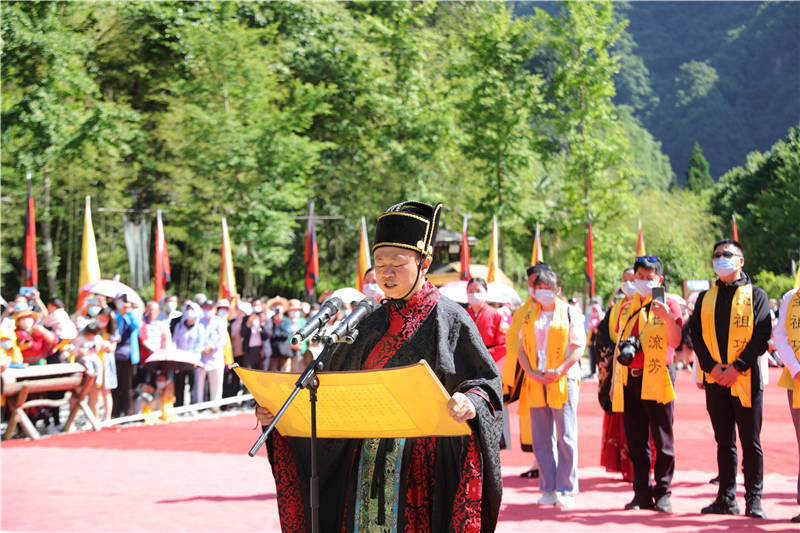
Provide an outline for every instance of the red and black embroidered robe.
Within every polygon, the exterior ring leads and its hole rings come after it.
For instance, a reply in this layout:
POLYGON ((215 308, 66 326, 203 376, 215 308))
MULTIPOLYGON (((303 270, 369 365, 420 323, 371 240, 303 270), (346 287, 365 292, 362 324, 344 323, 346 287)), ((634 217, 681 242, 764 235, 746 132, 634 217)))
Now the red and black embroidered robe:
MULTIPOLYGON (((494 531, 499 511, 502 489, 499 454, 502 408, 501 378, 472 320, 461 306, 440 295, 428 282, 400 309, 387 302, 360 323, 358 337, 352 345, 340 347, 328 365, 329 372, 402 366, 426 360, 449 393, 463 392, 475 403, 477 416, 469 421, 473 435, 462 437, 429 437, 406 440, 402 461, 396 531, 432 532, 455 531, 461 532, 494 531)), ((320 526, 323 531, 350 532, 354 527, 358 468, 361 439, 320 439, 318 464, 320 480, 320 526)), ((267 440, 268 453, 277 487, 279 512, 283 531, 310 531, 310 513, 308 479, 310 470, 309 439, 283 437, 276 433, 267 440)))

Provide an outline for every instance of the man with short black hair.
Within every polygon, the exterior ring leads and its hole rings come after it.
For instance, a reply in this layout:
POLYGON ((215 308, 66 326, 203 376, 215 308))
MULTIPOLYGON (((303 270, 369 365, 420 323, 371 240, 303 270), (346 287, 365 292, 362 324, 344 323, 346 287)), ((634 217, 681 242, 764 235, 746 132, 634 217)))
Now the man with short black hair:
POLYGON ((736 502, 736 477, 737 457, 735 437, 737 426, 742 447, 745 484, 746 515, 755 518, 766 518, 761 503, 763 484, 763 457, 760 441, 763 381, 757 360, 759 355, 766 351, 772 328, 767 295, 764 290, 753 285, 749 276, 742 271, 744 260, 742 247, 736 240, 724 239, 713 245, 712 264, 718 279, 711 289, 700 294, 690 321, 691 336, 705 382, 706 404, 717 443, 717 460, 719 475, 719 489, 715 501, 700 511, 705 514, 739 514, 739 509, 736 502))

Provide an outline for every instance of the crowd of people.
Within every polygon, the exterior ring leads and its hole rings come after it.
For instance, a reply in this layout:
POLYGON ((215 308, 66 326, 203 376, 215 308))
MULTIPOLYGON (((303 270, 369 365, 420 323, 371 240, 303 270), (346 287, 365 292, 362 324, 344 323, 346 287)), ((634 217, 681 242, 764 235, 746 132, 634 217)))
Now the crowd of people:
MULTIPOLYGON (((245 391, 232 368, 234 363, 247 368, 288 372, 300 370, 322 350, 322 344, 305 341, 295 346, 290 343, 290 338, 320 306, 282 297, 211 299, 201 293, 180 302, 176 295, 168 295, 159 302, 149 300, 143 308, 122 294, 114 298, 91 294, 83 298, 78 310, 70 316, 59 298, 54 298, 44 305, 37 290, 31 290, 19 295, 7 304, 0 318, 0 369, 79 361, 96 380, 88 396, 89 407, 100 420, 107 422, 115 418, 234 396, 245 391)), ((48 433, 60 431, 59 408, 32 408, 32 420, 48 433)), ((353 304, 347 301, 331 320, 331 325, 349 312, 353 304)), ((380 297, 376 288, 369 286, 364 290, 380 297)), ((52 393, 57 398, 64 393, 52 393)))
MULTIPOLYGON (((740 514, 736 498, 737 428, 743 456, 746 516, 763 519, 763 455, 760 442, 763 388, 767 383, 767 365, 786 365, 779 385, 786 387, 800 455, 800 296, 796 289, 773 301, 743 272, 743 250, 739 243, 726 238, 713 246, 712 263, 718 278, 709 288, 685 299, 664 290, 664 264, 655 256, 640 257, 622 273, 620 286, 605 309, 594 299, 586 313, 563 293, 558 273, 543 262, 528 268, 529 299, 518 308, 487 301, 487 282, 479 277, 468 280, 466 313, 473 321, 483 347, 502 375, 503 403, 520 400, 520 432, 523 448, 533 452, 533 465, 522 477, 538 479, 542 495, 537 504, 571 509, 579 492, 578 466, 578 388, 582 379, 598 379, 598 400, 604 414, 601 465, 632 482, 633 498, 623 507, 671 512, 671 485, 675 467, 673 426, 676 370, 692 370, 698 388, 703 388, 717 446, 718 496, 701 513, 740 514), (589 362, 586 374, 580 368, 585 355, 589 362)), ((294 346, 289 340, 321 306, 283 297, 211 300, 201 293, 180 302, 175 294, 139 307, 122 295, 112 299, 90 294, 71 317, 57 297, 44 305, 35 289, 9 302, 0 322, 0 370, 67 361, 80 361, 97 381, 89 396, 90 408, 104 419, 238 395, 243 388, 231 366, 298 373, 324 348, 308 339, 294 346), (190 365, 154 355, 172 352, 194 355, 197 362, 190 365)), ((364 292, 388 303, 405 301, 392 281, 370 269, 364 278, 364 292)), ((420 297, 438 301, 433 288, 420 281, 423 263, 418 263, 415 287, 420 297)), ((39 409, 35 416, 50 428, 58 428, 58 409, 39 409)), ((508 415, 503 417, 499 447, 509 447, 508 415)), ((345 302, 329 326, 347 315, 355 302, 345 302)), ((475 414, 476 396, 463 401, 463 412, 475 414)), ((394 309, 404 306, 394 303, 385 320, 391 332, 394 309)), ((268 421, 269 415, 259 411, 259 420, 268 421)), ((377 363, 366 358, 363 369, 377 363)), ((797 499, 800 504, 800 472, 797 499)))

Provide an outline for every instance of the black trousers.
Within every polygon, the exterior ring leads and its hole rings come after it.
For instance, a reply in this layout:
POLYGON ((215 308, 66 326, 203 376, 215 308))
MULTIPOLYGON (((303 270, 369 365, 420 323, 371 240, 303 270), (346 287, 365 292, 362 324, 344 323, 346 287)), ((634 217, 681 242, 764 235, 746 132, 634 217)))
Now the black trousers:
POLYGON ((633 489, 636 494, 645 497, 651 496, 656 499, 662 496, 671 494, 670 486, 675 467, 675 462, 673 428, 674 402, 663 404, 656 401, 641 399, 642 377, 635 377, 629 374, 627 384, 624 389, 624 410, 623 417, 628 453, 633 465, 633 489), (650 435, 652 435, 656 450, 656 458, 654 466, 654 485, 650 486, 650 470, 651 464, 650 435))
POLYGON ((135 369, 130 360, 122 360, 118 359, 115 361, 117 372, 117 379, 118 383, 117 388, 112 390, 113 407, 112 412, 112 417, 126 416, 131 414, 133 381, 135 369))
POLYGON ((736 430, 738 429, 742 448, 746 500, 755 497, 760 498, 763 490, 763 456, 760 440, 762 417, 763 394, 757 382, 751 389, 751 408, 744 408, 739 399, 731 394, 730 388, 713 383, 705 385, 706 397, 706 405, 712 424, 717 445, 717 458, 719 481, 718 497, 734 500, 736 496, 736 473, 737 465, 736 430))
POLYGON ((175 407, 191 404, 191 392, 194 387, 194 370, 189 370, 187 371, 181 371, 175 372, 174 378, 175 402, 175 407), (185 398, 185 386, 188 379, 190 393, 188 398, 185 398))
MULTIPOLYGON (((237 375, 233 369, 226 369, 224 374, 223 383, 223 397, 227 398, 228 397, 236 396, 242 387, 241 382, 237 375)), ((244 367, 243 361, 245 356, 234 357, 234 362, 240 366, 244 367)))

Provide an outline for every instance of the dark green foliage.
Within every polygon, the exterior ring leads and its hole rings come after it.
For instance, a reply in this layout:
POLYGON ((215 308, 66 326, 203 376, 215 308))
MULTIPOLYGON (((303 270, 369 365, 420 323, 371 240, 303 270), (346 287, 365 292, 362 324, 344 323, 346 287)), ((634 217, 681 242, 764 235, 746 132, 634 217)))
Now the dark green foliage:
POLYGON ((713 211, 726 225, 732 213, 736 215, 740 242, 743 246, 746 259, 745 269, 749 272, 769 271, 780 274, 791 274, 791 261, 800 259, 800 146, 800 125, 790 129, 785 138, 777 142, 764 154, 756 152, 750 154, 745 165, 732 169, 722 176, 716 187, 712 204, 713 211))
POLYGON ((636 116, 661 144, 675 169, 682 169, 691 156, 694 141, 701 144, 712 169, 719 173, 742 163, 744 154, 754 150, 764 151, 800 118, 800 48, 797 44, 800 24, 800 4, 793 2, 631 2, 619 5, 621 15, 630 19, 629 36, 623 37, 618 53, 622 56, 616 102, 633 106, 636 116))
POLYGON ((688 167, 685 175, 687 187, 694 192, 699 192, 711 188, 714 184, 709 170, 709 166, 704 156, 700 145, 696 142, 694 145, 692 155, 689 161, 688 167))

